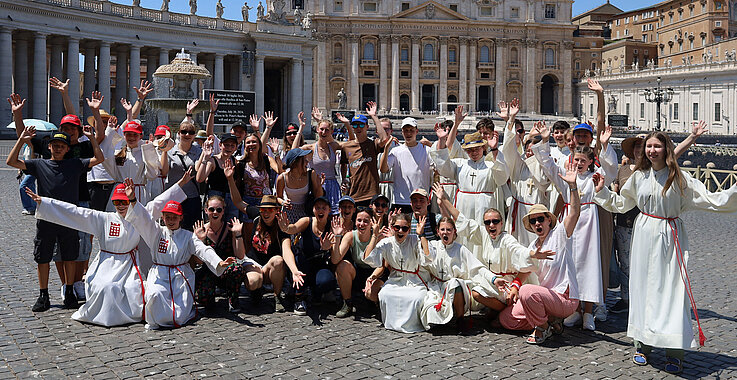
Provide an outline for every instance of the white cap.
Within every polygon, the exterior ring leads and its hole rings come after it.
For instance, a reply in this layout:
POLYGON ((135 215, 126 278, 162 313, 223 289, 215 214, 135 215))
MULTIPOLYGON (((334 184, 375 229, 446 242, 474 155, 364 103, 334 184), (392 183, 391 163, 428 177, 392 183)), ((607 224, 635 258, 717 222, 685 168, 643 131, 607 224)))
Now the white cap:
POLYGON ((407 117, 403 119, 402 123, 402 127, 407 126, 417 127, 417 120, 411 117, 407 117))

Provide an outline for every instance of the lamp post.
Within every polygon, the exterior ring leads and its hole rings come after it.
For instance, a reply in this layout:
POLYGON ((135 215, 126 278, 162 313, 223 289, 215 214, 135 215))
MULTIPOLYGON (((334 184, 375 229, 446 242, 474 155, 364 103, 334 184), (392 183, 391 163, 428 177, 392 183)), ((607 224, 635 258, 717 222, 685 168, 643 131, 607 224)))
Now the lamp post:
POLYGON ((661 131, 661 104, 671 102, 674 92, 672 88, 661 89, 661 78, 659 75, 657 78, 657 87, 650 89, 645 89, 645 100, 652 103, 656 103, 656 114, 657 118, 656 125, 656 130, 661 131))

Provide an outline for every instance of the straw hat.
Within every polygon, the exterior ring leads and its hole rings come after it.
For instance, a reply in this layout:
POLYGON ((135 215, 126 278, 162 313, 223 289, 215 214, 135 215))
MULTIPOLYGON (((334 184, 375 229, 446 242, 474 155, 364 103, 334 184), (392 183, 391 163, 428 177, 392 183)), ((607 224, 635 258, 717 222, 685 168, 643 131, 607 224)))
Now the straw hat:
MULTIPOLYGON (((111 116, 111 115, 106 112, 105 110, 101 109, 99 110, 103 123, 107 123, 107 122, 111 116)), ((95 120, 94 116, 88 116, 87 120, 87 124, 92 126, 93 124, 94 126, 94 120, 95 120)))
POLYGON ((478 131, 473 133, 467 134, 464 136, 464 140, 462 144, 462 149, 468 149, 482 146, 486 145, 486 141, 485 141, 482 136, 478 131))
POLYGON ((257 207, 262 208, 279 208, 281 207, 278 202, 276 196, 272 195, 264 195, 261 200, 261 204, 257 207))
POLYGON ((549 211, 545 205, 541 204, 534 204, 530 209, 528 213, 524 216, 522 220, 525 228, 530 232, 534 232, 534 231, 529 221, 531 215, 538 214, 542 213, 546 215, 550 218, 551 222, 551 229, 555 227, 557 223, 556 217, 549 211))
POLYGON ((621 146, 624 153, 627 157, 631 159, 635 159, 634 154, 634 147, 637 142, 643 142, 647 135, 645 134, 639 134, 633 137, 629 137, 622 141, 621 146))

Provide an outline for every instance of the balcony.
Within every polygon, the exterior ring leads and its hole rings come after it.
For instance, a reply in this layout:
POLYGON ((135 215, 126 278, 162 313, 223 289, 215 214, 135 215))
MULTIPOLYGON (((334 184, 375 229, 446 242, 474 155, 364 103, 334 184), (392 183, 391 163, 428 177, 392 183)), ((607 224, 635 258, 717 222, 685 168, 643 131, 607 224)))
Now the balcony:
POLYGON ((495 66, 494 62, 478 62, 478 67, 481 68, 492 68, 495 66))
POLYGON ((438 65, 438 61, 427 61, 423 60, 421 64, 421 66, 426 67, 437 67, 438 65))
POLYGON ((361 66, 378 66, 378 60, 372 59, 370 60, 366 59, 362 59, 361 62, 361 66))

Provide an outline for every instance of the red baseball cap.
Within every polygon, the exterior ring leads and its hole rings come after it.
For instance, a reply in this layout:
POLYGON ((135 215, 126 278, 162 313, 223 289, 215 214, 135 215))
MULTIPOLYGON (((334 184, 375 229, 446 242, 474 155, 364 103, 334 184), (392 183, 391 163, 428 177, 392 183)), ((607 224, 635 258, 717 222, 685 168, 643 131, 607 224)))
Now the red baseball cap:
POLYGON ((167 212, 172 213, 178 215, 183 215, 183 211, 182 207, 180 203, 175 201, 170 201, 165 204, 165 205, 162 211, 163 212, 167 212))
POLYGON ((113 191, 112 194, 111 200, 122 200, 127 201, 129 200, 125 190, 125 185, 121 183, 116 186, 113 191))
POLYGON ((81 122, 80 118, 76 115, 70 114, 64 116, 61 120, 60 125, 69 124, 71 124, 78 127, 81 127, 81 122))
POLYGON ((142 126, 138 123, 134 121, 131 121, 126 124, 124 128, 123 132, 131 132, 139 134, 143 134, 142 126))
POLYGON ((168 131, 169 135, 171 134, 170 128, 168 126, 164 125, 159 125, 156 129, 154 133, 154 136, 166 136, 167 134, 168 131))

